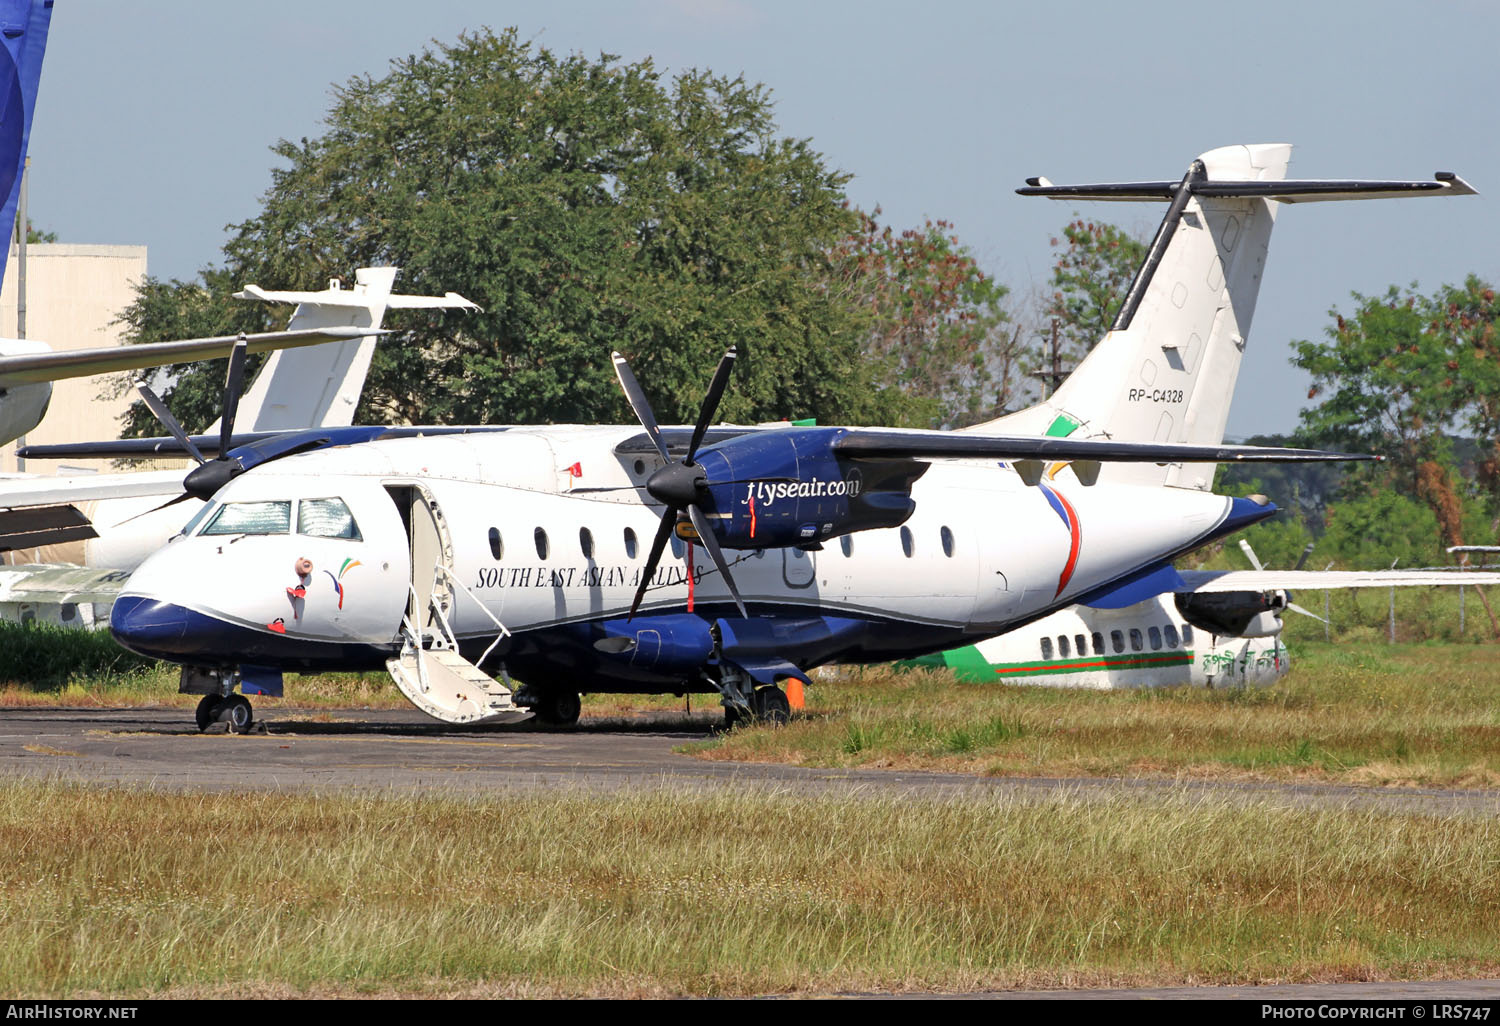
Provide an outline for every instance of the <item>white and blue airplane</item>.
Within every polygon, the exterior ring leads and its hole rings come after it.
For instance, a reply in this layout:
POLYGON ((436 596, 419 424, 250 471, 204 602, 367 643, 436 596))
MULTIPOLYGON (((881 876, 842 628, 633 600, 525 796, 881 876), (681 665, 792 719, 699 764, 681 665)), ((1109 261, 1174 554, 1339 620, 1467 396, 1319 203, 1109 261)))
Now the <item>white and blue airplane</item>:
POLYGON ((1220 497, 1207 490, 1214 462, 1362 458, 1339 454, 1177 441, 1205 417, 1222 421, 1254 305, 1274 210, 1279 202, 1472 193, 1459 177, 1441 173, 1431 182, 1286 181, 1287 146, 1233 146, 1203 154, 1180 181, 1058 188, 1035 180, 1027 194, 1165 199, 1169 209, 1113 329, 1047 403, 964 433, 839 427, 710 427, 735 357, 721 361, 695 427, 660 429, 624 357, 615 354, 616 373, 643 426, 550 426, 456 429, 363 429, 279 435, 227 450, 209 502, 165 548, 144 560, 115 603, 110 629, 128 649, 183 664, 182 690, 203 695, 197 722, 247 730, 253 713, 244 694, 280 694, 283 672, 385 668, 416 707, 445 722, 576 719, 580 692, 717 692, 730 715, 784 719, 789 705, 780 685, 819 665, 915 658, 1005 633, 1075 603, 1125 607, 1165 593, 1236 618, 1259 615, 1267 589, 1297 586, 1269 575, 1178 573, 1172 559, 1276 513, 1269 499, 1220 497))

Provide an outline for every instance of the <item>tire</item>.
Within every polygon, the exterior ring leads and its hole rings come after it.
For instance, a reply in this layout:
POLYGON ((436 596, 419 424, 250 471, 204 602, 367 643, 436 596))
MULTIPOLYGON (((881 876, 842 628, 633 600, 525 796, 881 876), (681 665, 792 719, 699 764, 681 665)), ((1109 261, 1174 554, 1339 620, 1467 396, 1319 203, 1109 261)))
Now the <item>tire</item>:
POLYGON ((774 726, 782 726, 790 721, 790 707, 786 694, 779 688, 772 685, 755 689, 751 699, 751 709, 757 721, 774 726))
POLYGON ((195 720, 199 731, 203 732, 217 720, 218 708, 222 696, 214 694, 204 695, 200 701, 195 712, 195 720))
POLYGON ((538 704, 533 707, 538 719, 549 726, 571 726, 577 724, 581 711, 581 695, 575 691, 548 688, 542 695, 538 704))
POLYGON ((229 732, 235 734, 247 734, 253 725, 253 711, 250 701, 240 694, 233 694, 224 699, 218 707, 216 719, 225 723, 229 732))

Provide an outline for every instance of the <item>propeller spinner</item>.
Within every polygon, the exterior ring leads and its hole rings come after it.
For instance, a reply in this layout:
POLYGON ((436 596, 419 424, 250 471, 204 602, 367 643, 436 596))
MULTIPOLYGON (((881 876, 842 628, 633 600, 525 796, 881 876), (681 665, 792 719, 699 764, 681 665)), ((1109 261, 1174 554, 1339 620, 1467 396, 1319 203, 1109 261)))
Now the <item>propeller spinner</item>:
POLYGON ((624 357, 618 351, 611 354, 625 396, 665 463, 645 483, 645 490, 665 508, 627 618, 633 618, 655 573, 661 556, 681 514, 686 514, 695 532, 730 592, 742 617, 748 614, 701 504, 709 494, 710 483, 703 467, 693 461, 707 429, 712 421, 727 384, 737 353, 731 347, 721 360, 708 389, 685 456, 680 461, 671 458, 648 400, 624 357))

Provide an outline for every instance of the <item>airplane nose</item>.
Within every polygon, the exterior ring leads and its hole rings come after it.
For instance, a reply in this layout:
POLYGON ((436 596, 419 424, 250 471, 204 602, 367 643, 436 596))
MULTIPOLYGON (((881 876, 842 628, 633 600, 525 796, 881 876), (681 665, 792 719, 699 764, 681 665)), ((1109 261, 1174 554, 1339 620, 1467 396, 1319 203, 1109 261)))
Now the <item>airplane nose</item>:
POLYGON ((187 610, 178 605, 144 596, 125 595, 116 599, 110 613, 110 630, 115 640, 128 649, 149 657, 158 657, 173 654, 179 650, 186 631, 187 610))

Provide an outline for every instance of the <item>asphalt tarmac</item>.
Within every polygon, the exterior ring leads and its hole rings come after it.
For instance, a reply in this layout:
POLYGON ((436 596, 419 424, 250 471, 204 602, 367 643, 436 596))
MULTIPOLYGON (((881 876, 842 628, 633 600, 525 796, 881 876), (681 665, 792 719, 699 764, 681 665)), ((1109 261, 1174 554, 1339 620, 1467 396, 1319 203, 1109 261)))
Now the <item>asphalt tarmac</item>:
POLYGON ((1167 794, 1202 793, 1252 802, 1379 808, 1435 814, 1500 814, 1500 791, 1393 789, 1328 785, 1100 778, 983 778, 970 775, 875 769, 820 769, 702 760, 673 749, 710 736, 722 719, 720 713, 648 713, 627 719, 583 720, 577 728, 546 730, 530 724, 460 728, 439 724, 415 710, 282 710, 258 708, 259 726, 248 735, 229 735, 221 725, 199 734, 186 709, 15 709, 0 711, 0 775, 194 790, 359 791, 487 794, 568 788, 606 793, 660 787, 700 790, 761 788, 787 792, 877 796, 1090 795, 1158 797, 1167 794))
MULTIPOLYGON (((957 774, 877 770, 833 770, 708 761, 677 753, 674 748, 709 736, 721 720, 720 713, 655 713, 627 719, 585 720, 576 728, 547 730, 531 724, 457 729, 436 723, 417 711, 347 710, 316 712, 262 708, 260 725, 247 736, 229 735, 220 726, 200 735, 186 709, 11 709, 0 711, 0 779, 58 780, 185 790, 246 790, 312 793, 363 792, 475 795, 567 789, 612 793, 668 788, 935 799, 970 796, 1045 797, 1055 795, 1155 798, 1197 793, 1253 803, 1389 809, 1443 815, 1500 815, 1500 792, 1259 783, 1108 779, 979 778, 957 774)), ((1231 999, 1271 1001, 1500 1001, 1500 979, 1242 987, 964 994, 952 997, 1231 999)))

